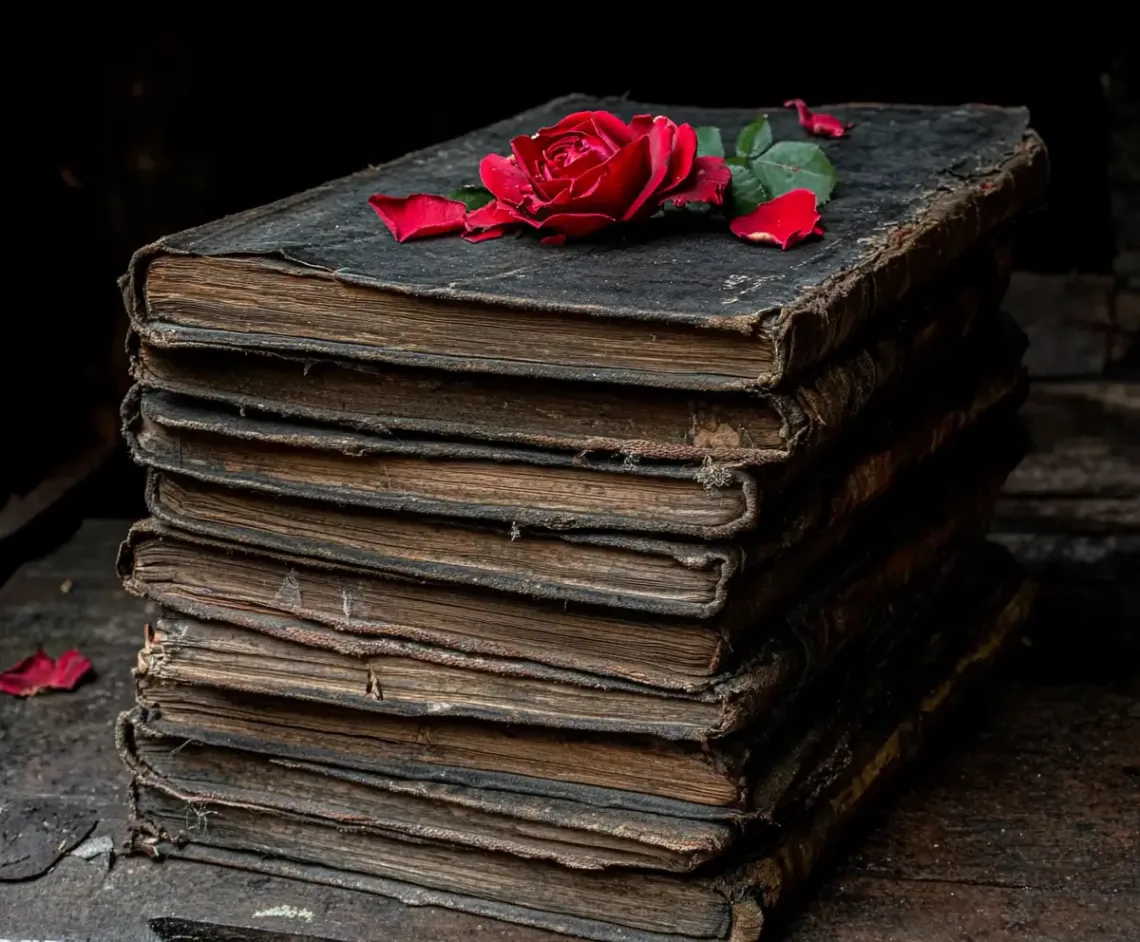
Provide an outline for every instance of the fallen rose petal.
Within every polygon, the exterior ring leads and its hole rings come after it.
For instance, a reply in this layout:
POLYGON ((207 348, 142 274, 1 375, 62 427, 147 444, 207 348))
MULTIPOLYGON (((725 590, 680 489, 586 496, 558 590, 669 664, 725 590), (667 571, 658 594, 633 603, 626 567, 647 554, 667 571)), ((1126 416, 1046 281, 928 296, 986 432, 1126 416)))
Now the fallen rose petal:
POLYGON ((78 682, 91 668, 91 662, 78 651, 73 649, 64 653, 55 663, 55 668, 48 685, 56 689, 71 690, 78 682))
POLYGON ((46 687, 55 668, 54 661, 41 651, 37 651, 34 655, 24 658, 11 668, 0 674, 0 691, 16 696, 26 696, 31 695, 46 687))
POLYGON ((41 651, 23 659, 11 668, 0 674, 0 692, 22 697, 32 696, 48 689, 71 690, 91 668, 91 662, 75 650, 66 652, 57 662, 41 651))
POLYGON ((792 107, 796 109, 801 126, 809 133, 816 136, 839 138, 845 136, 846 131, 852 126, 831 115, 822 113, 813 113, 802 99, 792 99, 784 103, 784 107, 792 107))
POLYGON ((721 205, 728 187, 731 182, 731 170, 722 158, 710 156, 696 157, 693 163, 693 174, 684 186, 666 195, 662 202, 671 202, 680 209, 688 202, 707 203, 714 205, 721 205))
POLYGON ((543 237, 539 242, 544 245, 555 246, 564 244, 567 240, 567 235, 560 233, 543 237))
POLYGON ((785 250, 802 241, 809 236, 821 234, 822 230, 816 231, 821 217, 817 208, 816 193, 801 187, 760 205, 750 213, 731 220, 730 229, 738 237, 755 242, 766 242, 778 245, 785 250))
POLYGON ((464 228, 467 209, 464 203, 436 195, 424 194, 414 194, 404 197, 394 197, 376 193, 369 198, 369 203, 397 241, 402 243, 408 240, 461 232, 464 228))

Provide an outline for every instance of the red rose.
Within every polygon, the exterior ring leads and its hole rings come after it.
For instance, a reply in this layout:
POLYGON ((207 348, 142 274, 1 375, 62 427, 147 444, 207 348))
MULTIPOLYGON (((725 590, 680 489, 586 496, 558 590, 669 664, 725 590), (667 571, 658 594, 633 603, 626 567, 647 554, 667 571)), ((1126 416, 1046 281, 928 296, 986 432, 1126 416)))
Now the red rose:
POLYGON ((679 206, 689 201, 720 204, 732 177, 726 163, 719 157, 697 157, 697 132, 688 124, 677 125, 666 117, 637 116, 628 124, 607 111, 582 111, 569 116, 531 136, 519 136, 511 141, 511 156, 489 155, 480 163, 480 178, 495 199, 466 217, 467 238, 473 241, 499 237, 509 225, 526 224, 546 234, 545 242, 562 242, 568 237, 585 237, 618 222, 645 219, 669 201, 679 206))

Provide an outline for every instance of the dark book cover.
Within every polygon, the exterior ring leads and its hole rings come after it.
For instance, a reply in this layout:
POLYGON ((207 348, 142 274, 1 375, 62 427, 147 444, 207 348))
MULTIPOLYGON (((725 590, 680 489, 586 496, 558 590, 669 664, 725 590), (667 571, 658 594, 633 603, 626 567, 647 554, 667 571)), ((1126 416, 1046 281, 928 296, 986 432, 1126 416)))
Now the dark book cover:
POLYGON ((611 456, 629 465, 661 461, 761 465, 788 461, 837 436, 877 401, 909 383, 959 343, 975 322, 992 316, 1006 290, 1012 265, 1007 234, 985 242, 931 285, 885 313, 854 341, 783 388, 765 393, 708 393, 552 379, 537 383, 527 377, 446 371, 223 348, 199 349, 138 343, 131 361, 133 376, 142 389, 185 397, 223 414, 237 412, 253 421, 319 424, 398 442, 428 437, 504 444, 570 453, 586 465, 611 456))
MULTIPOLYGON (((825 211, 826 237, 784 253, 741 242, 722 229, 651 220, 637 231, 553 248, 528 237, 473 244, 455 238, 396 244, 366 202, 371 194, 446 193, 476 180, 480 158, 579 109, 608 109, 627 120, 634 114, 668 114, 674 121, 719 126, 730 140, 758 110, 711 110, 569 96, 441 145, 259 208, 163 239, 137 252, 121 285, 135 331, 159 346, 225 346, 449 369, 708 390, 767 388, 823 358, 850 337, 874 314, 930 280, 990 232, 1044 195, 1048 165, 1041 142, 1028 128, 1026 110, 969 105, 954 108, 890 105, 837 105, 830 110, 856 127, 845 139, 821 141, 841 181, 825 211)), ((804 139, 793 113, 777 108, 768 113, 777 140, 804 139)))

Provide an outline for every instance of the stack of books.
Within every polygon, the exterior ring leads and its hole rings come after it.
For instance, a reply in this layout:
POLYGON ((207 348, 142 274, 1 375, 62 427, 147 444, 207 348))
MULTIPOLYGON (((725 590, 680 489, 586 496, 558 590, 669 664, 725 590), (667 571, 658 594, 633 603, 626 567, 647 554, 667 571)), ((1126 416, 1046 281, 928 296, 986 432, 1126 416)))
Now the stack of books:
MULTIPOLYGON (((752 939, 1027 617, 1032 587, 984 533, 995 499, 1025 444, 1018 420, 1024 338, 999 308, 1009 275, 1011 223, 1044 195, 1046 156, 1019 109, 853 106, 840 112, 857 126, 847 139, 825 143, 844 180, 827 209, 825 237, 783 253, 667 217, 622 235, 551 247, 532 237, 395 243, 366 203, 372 192, 448 192, 486 152, 505 152, 508 140, 586 107, 632 114, 661 108, 566 98, 441 146, 143 248, 124 279, 137 384, 123 407, 132 454, 148 469, 148 518, 134 527, 119 558, 125 584, 160 607, 138 659, 138 706, 119 723, 120 750, 133 773, 135 848, 379 893, 599 940, 752 939)), ((671 118, 736 131, 756 113, 675 108, 671 118)), ((795 116, 777 113, 772 124, 792 135, 795 116)))

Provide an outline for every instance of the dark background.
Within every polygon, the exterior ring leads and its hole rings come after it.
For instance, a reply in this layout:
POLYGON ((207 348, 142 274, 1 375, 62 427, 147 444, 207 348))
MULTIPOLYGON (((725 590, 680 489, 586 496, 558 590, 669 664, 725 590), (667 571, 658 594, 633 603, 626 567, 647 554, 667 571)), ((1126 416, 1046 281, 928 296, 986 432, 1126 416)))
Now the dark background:
MULTIPOLYGON (((556 40, 513 24, 508 38, 443 48, 409 26, 390 34, 371 26, 345 38, 319 24, 285 41, 216 28, 205 31, 96 27, 30 37, 14 109, 16 174, 11 177, 18 222, 6 262, 14 298, 2 320, 0 507, 7 493, 26 493, 50 470, 92 439, 91 409, 109 410, 127 388, 122 312, 115 282, 135 248, 161 235, 273 199, 452 136, 569 91, 625 95, 646 102, 769 107, 796 96, 815 104, 845 100, 1025 104, 1050 150, 1054 177, 1048 209, 1025 230, 1017 264, 1031 270, 1111 272, 1115 253, 1109 169, 1114 96, 1135 85, 1135 53, 1109 38, 1077 48, 1020 44, 1001 36, 933 50, 922 44, 823 43, 809 31, 750 52, 695 53, 678 38, 589 49, 579 30, 556 40)), ((120 450, 76 497, 80 513, 141 516, 141 481, 120 450)))

